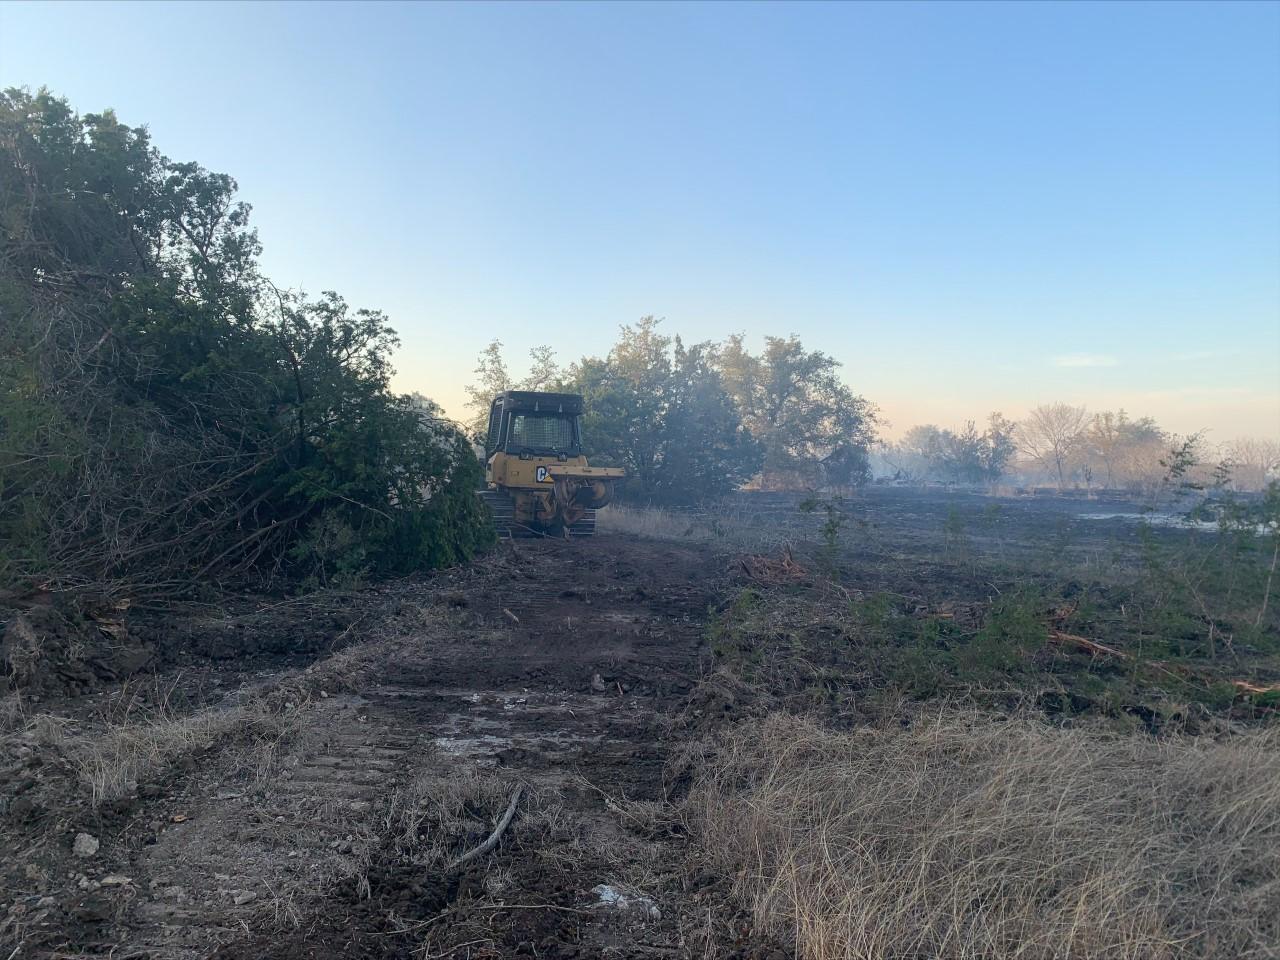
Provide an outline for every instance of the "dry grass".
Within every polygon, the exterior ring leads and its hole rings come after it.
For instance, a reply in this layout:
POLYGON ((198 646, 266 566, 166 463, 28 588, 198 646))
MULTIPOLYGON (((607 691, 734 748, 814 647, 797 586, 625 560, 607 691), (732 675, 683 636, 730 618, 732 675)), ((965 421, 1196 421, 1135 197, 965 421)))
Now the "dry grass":
POLYGON ((286 674, 269 689, 234 704, 178 715, 163 706, 144 719, 135 717, 127 707, 116 711, 119 720, 109 719, 104 730, 89 737, 66 741, 60 746, 81 779, 90 789, 94 805, 130 794, 140 782, 163 771, 183 757, 199 755, 221 744, 240 743, 250 748, 239 759, 240 768, 256 783, 266 782, 277 773, 285 753, 301 737, 315 739, 321 732, 308 726, 308 706, 315 695, 356 689, 408 641, 401 637, 380 639, 344 649, 296 673, 286 674))
MULTIPOLYGON (((440 866, 451 861, 489 835, 511 799, 514 783, 489 771, 467 768, 425 771, 390 795, 379 831, 392 839, 396 851, 418 863, 440 866)), ((569 865, 579 862, 593 842, 588 829, 564 806, 563 799, 554 789, 525 785, 518 805, 516 819, 504 843, 517 836, 539 857, 552 862, 561 856, 561 846, 574 852, 569 865)))
MULTIPOLYGON (((159 778, 185 758, 197 758, 224 745, 236 744, 248 748, 237 753, 238 770, 259 785, 277 775, 286 753, 302 740, 313 740, 323 732, 309 726, 309 707, 315 696, 356 689, 410 641, 394 636, 343 649, 299 672, 288 672, 265 689, 244 691, 239 701, 189 712, 171 707, 174 683, 127 683, 88 720, 72 720, 45 713, 33 713, 17 692, 0 699, 0 745, 24 743, 58 763, 87 789, 93 807, 129 796, 145 781, 159 778)), ((422 616, 421 609, 413 607, 401 617, 422 616)))
POLYGON ((1052 729, 1027 718, 1001 721, 953 712, 911 725, 832 732, 807 721, 778 715, 739 727, 701 759, 702 771, 686 805, 686 816, 704 856, 728 876, 758 925, 794 940, 798 958, 1086 958, 1275 957, 1280 955, 1280 735, 1254 731, 1223 742, 1108 738, 1093 731, 1052 729))
POLYGON ((7 693, 0 697, 0 737, 25 727, 27 720, 27 710, 21 693, 15 691, 7 693))
POLYGON ((500 812, 509 801, 511 786, 492 774, 473 769, 464 769, 444 775, 438 772, 424 772, 389 796, 381 831, 392 838, 396 851, 423 863, 442 864, 462 853, 468 835, 485 835, 493 828, 483 812, 500 812))
POLYGON ((622 534, 651 539, 681 542, 709 543, 733 550, 772 550, 790 542, 794 532, 761 522, 759 518, 727 505, 707 507, 695 510, 676 510, 652 506, 631 506, 623 504, 613 504, 597 512, 597 530, 602 533, 622 534))
POLYGON ((254 767, 258 780, 272 774, 283 743, 299 730, 301 711, 275 712, 259 701, 226 708, 209 709, 182 716, 159 715, 143 720, 110 723, 100 732, 74 738, 64 737, 56 745, 81 782, 89 790, 93 806, 131 795, 140 783, 158 776, 182 758, 197 756, 224 742, 248 742, 255 758, 254 767))
POLYGON ((689 515, 655 507, 635 507, 619 504, 613 504, 597 513, 597 526, 600 532, 625 534, 653 539, 687 541, 704 541, 713 538, 713 531, 708 525, 689 515))

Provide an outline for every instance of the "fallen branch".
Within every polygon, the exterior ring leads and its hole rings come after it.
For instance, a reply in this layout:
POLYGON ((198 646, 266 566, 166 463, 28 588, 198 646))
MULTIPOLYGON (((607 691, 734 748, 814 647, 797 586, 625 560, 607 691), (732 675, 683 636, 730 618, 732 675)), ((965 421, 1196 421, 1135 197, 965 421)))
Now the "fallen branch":
POLYGON ((470 851, 462 855, 449 864, 448 870, 454 870, 492 851, 496 846, 513 819, 518 803, 523 791, 523 785, 517 785, 512 794, 508 807, 490 835, 484 842, 470 851))
MULTIPOLYGON (((1122 660, 1133 660, 1131 655, 1117 649, 1084 637, 1055 630, 1050 630, 1050 639, 1055 642, 1073 646, 1097 656, 1112 656, 1122 660)), ((1184 667, 1180 672, 1156 661, 1146 661, 1144 665, 1177 680, 1186 680, 1188 676, 1207 684, 1209 680, 1184 667)))
MULTIPOLYGON (((1132 656, 1119 650, 1081 636, 1052 630, 1049 637, 1053 642, 1073 646, 1096 655, 1112 656, 1124 660, 1131 660, 1132 656)), ((1176 679, 1183 680, 1191 678, 1207 685, 1212 683, 1213 679, 1190 667, 1182 667, 1179 671, 1157 661, 1148 661, 1145 665, 1176 679)), ((1280 691, 1280 683, 1260 685, 1244 680, 1229 680, 1230 685, 1236 690, 1238 696, 1257 696, 1280 691)))
POLYGON ((767 585, 774 585, 797 582, 804 579, 807 575, 805 568, 795 561, 789 546, 783 548, 780 558, 776 559, 760 555, 744 555, 736 559, 731 568, 756 582, 767 585))
POLYGON ((1092 653, 1096 655, 1105 655, 1114 656, 1121 659, 1130 659, 1128 654, 1084 637, 1059 631, 1050 631, 1050 639, 1057 643, 1071 645, 1092 653))
POLYGON ((1241 694, 1254 695, 1261 695, 1274 692, 1280 692, 1280 683, 1275 683, 1267 685, 1259 685, 1248 681, 1238 680, 1231 681, 1231 685, 1241 694))

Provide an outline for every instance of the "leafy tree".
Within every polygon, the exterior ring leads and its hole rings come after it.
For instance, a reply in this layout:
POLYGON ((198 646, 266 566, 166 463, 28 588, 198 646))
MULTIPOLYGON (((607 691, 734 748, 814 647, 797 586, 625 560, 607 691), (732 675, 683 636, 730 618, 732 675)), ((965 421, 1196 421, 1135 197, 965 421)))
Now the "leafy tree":
POLYGON ((987 429, 983 436, 983 451, 981 457, 985 481, 995 484, 1004 476, 1017 451, 1016 438, 1016 424, 1006 418, 999 412, 994 412, 989 415, 987 429))
POLYGON ((482 436, 487 429, 490 409, 493 399, 499 394, 515 387, 502 354, 502 341, 495 338, 481 352, 474 370, 477 380, 465 387, 470 413, 467 424, 473 435, 482 436))
POLYGON ((1086 452, 1090 459, 1101 466, 1106 486, 1131 485, 1147 473, 1154 482, 1159 456, 1167 444, 1169 438, 1150 417, 1133 421, 1122 408, 1119 412, 1105 411, 1094 416, 1089 423, 1084 440, 1086 452))
POLYGON ((931 424, 912 426, 905 434, 900 445, 906 453, 924 464, 924 472, 936 476, 939 464, 943 458, 946 441, 943 429, 931 424))
POLYGON ((513 380, 502 354, 502 342, 495 338, 481 352, 474 372, 478 380, 466 386, 470 414, 466 425, 474 436, 483 436, 487 429, 490 408, 494 397, 507 390, 558 391, 563 385, 564 374, 551 347, 545 345, 533 347, 530 352, 530 367, 528 375, 519 381, 513 380))
MULTIPOLYGON (((868 449, 875 423, 874 408, 839 382, 837 362, 819 351, 806 351, 797 339, 767 338, 763 355, 750 355, 740 336, 719 345, 704 343, 686 347, 679 338, 662 334, 659 321, 651 315, 621 329, 619 339, 606 357, 584 358, 564 373, 547 346, 532 350, 530 375, 517 386, 526 389, 567 389, 582 392, 586 400, 585 441, 596 457, 606 457, 630 470, 633 489, 645 496, 688 501, 733 490, 764 468, 767 482, 857 486, 870 477, 868 449)), ((482 429, 493 395, 514 386, 497 340, 480 353, 476 383, 469 387, 475 429, 482 429)))
POLYGON ((999 413, 994 413, 989 417, 987 430, 979 434, 974 420, 967 421, 961 431, 955 432, 932 425, 920 425, 909 429, 894 453, 903 462, 912 463, 917 474, 947 481, 971 484, 996 483, 1003 475, 1015 451, 1013 437, 1014 425, 999 413))
POLYGON ((663 335, 655 318, 646 316, 633 326, 623 326, 617 343, 606 358, 585 358, 571 369, 571 386, 584 394, 587 412, 584 418, 585 438, 592 455, 627 467, 634 490, 643 496, 678 502, 691 502, 723 495, 741 484, 759 469, 760 454, 720 379, 715 348, 708 343, 685 347, 679 339, 663 335))
POLYGON ((670 500, 696 500, 722 496, 739 487, 759 470, 762 450, 743 424, 731 398, 725 390, 716 366, 716 349, 710 344, 699 344, 686 348, 677 336, 675 340, 668 407, 664 415, 665 439, 660 476, 656 478, 655 495, 670 500))
POLYGON ((985 437, 978 432, 974 421, 969 420, 958 434, 951 435, 947 456, 947 467, 953 478, 960 482, 975 484, 984 482, 988 477, 988 461, 985 437))
POLYGON ((866 445, 840 444, 821 461, 823 484, 828 487, 849 488, 861 487, 870 481, 872 475, 870 452, 866 445))
POLYGON ((606 358, 585 358, 570 369, 570 380, 585 399, 584 432, 589 451, 599 453, 626 467, 637 489, 651 495, 656 489, 666 447, 666 414, 671 401, 671 338, 659 333, 657 320, 649 315, 634 325, 622 326, 618 340, 606 358))
POLYGON ((6 238, 0 258, 0 426, 0 577, 21 583, 133 593, 181 591, 203 580, 249 576, 326 582, 456 560, 470 554, 487 536, 474 492, 480 471, 462 435, 390 391, 389 354, 398 341, 382 313, 351 308, 333 292, 314 300, 275 289, 258 271, 259 244, 232 178, 163 157, 143 129, 124 126, 110 113, 76 116, 64 100, 11 89, 0 96, 0 220, 6 238))
POLYGON ((820 351, 807 351, 797 338, 766 337, 764 351, 758 357, 749 353, 741 336, 732 336, 721 350, 719 364, 723 382, 734 400, 743 422, 764 447, 763 473, 766 485, 783 485, 796 482, 813 484, 821 478, 823 461, 843 463, 846 478, 860 482, 868 477, 866 453, 873 438, 877 415, 873 406, 842 383, 837 374, 840 363, 820 351))
POLYGON ((521 383, 519 389, 534 391, 557 391, 562 384, 564 373, 555 357, 554 351, 547 345, 534 346, 530 351, 530 370, 521 383))

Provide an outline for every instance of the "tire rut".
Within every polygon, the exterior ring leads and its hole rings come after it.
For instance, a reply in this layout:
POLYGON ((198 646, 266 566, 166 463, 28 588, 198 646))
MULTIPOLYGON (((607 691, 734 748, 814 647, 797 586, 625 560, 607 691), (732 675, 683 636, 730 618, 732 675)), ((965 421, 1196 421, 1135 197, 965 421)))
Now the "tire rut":
POLYGON ((139 874, 152 878, 144 895, 136 902, 131 919, 138 933, 125 944, 123 955, 145 955, 154 960, 196 960, 265 920, 287 924, 296 921, 317 893, 338 880, 360 871, 366 851, 378 841, 368 823, 385 796, 412 776, 424 755, 425 738, 404 722, 396 702, 376 697, 333 697, 312 704, 311 743, 289 759, 268 788, 238 787, 237 776, 209 776, 180 822, 167 825, 138 861, 139 874))

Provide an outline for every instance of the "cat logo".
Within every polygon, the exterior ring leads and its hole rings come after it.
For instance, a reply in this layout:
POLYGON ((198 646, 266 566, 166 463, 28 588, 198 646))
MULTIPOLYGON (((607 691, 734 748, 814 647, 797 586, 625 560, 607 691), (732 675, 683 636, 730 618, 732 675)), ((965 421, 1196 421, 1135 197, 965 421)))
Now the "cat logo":
POLYGON ((545 482, 554 482, 554 478, 551 475, 547 466, 538 466, 536 469, 536 482, 542 483, 545 482))

